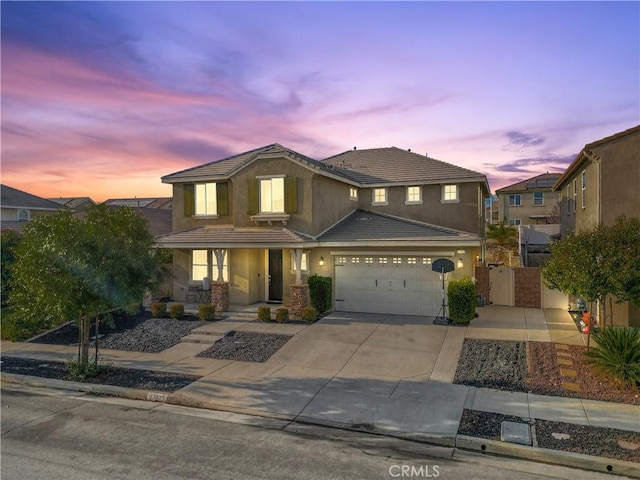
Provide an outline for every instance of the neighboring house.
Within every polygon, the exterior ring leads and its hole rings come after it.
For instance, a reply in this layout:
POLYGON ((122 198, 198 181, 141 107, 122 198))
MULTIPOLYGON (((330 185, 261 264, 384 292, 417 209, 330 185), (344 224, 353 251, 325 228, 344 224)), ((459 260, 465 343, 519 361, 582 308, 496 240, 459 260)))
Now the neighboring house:
MULTIPOLYGON (((560 224, 562 238, 566 237, 568 230, 576 232, 592 229, 600 223, 610 226, 618 216, 640 217, 640 196, 637 189, 640 184, 640 125, 588 144, 583 148, 553 187, 561 196, 560 224)), ((640 326, 640 309, 629 304, 614 304, 613 320, 617 324, 640 326)))
POLYGON ((97 204, 89 197, 61 197, 59 198, 49 198, 48 200, 55 202, 66 207, 75 212, 83 211, 97 204))
POLYGON ((500 201, 497 195, 492 195, 485 200, 485 213, 486 221, 490 224, 494 224, 498 223, 503 219, 500 216, 500 201))
POLYGON ((496 190, 499 201, 499 220, 506 219, 509 225, 550 224, 559 224, 559 206, 560 194, 551 189, 562 175, 561 173, 548 173, 542 174, 496 190))
MULTIPOLYGON (((147 220, 150 233, 155 237, 168 234, 172 232, 172 214, 171 210, 160 208, 144 208, 130 207, 137 213, 147 220)), ((75 216, 82 218, 86 215, 86 211, 75 212, 75 216)), ((123 205, 109 205, 109 209, 116 209, 123 205)))
POLYGON ((487 178, 479 173, 396 148, 349 151, 322 161, 317 161, 277 144, 274 144, 165 176, 161 181, 173 185, 173 233, 159 238, 158 246, 174 249, 174 300, 186 301, 189 287, 200 284, 206 276, 228 290, 228 301, 233 304, 250 304, 264 301, 296 306, 308 275, 312 272, 333 278, 335 310, 407 314, 437 315, 442 301, 442 284, 439 274, 430 267, 437 258, 449 258, 456 267, 450 278, 473 277, 475 260, 484 256, 484 202, 489 193, 487 178))
POLYGON ((110 206, 128 206, 134 208, 146 208, 163 209, 172 210, 172 197, 146 198, 133 198, 109 199, 103 202, 104 203, 110 206))
POLYGON ((23 225, 39 215, 53 214, 62 207, 57 203, 5 185, 0 185, 0 205, 1 209, 0 226, 1 230, 9 229, 13 230, 20 231, 23 225))

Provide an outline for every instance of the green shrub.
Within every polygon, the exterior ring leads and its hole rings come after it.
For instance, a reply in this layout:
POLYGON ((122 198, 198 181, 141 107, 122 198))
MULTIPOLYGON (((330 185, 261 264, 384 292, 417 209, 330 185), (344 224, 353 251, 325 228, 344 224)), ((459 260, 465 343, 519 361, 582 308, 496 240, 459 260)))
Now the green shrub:
POLYGON ((97 362, 89 362, 85 364, 79 361, 69 361, 67 365, 69 373, 67 377, 71 380, 83 380, 89 378, 95 378, 101 373, 108 370, 108 366, 98 364, 97 362))
POLYGON ((315 274, 311 274, 308 279, 309 293, 312 306, 319 312, 323 313, 328 311, 331 309, 332 301, 332 279, 329 277, 325 277, 315 274))
POLYGON ((167 310, 167 304, 164 302, 154 302, 151 306, 151 313, 154 318, 162 318, 166 316, 167 310))
POLYGON ((640 328, 634 327, 609 327, 592 332, 592 337, 598 345, 586 353, 588 363, 594 366, 601 374, 613 377, 624 386, 637 386, 640 382, 640 328))
POLYGON ((180 303, 175 303, 170 306, 169 315, 172 319, 180 319, 184 317, 184 305, 180 303))
POLYGON ((205 321, 211 321, 215 320, 215 305, 211 304, 203 304, 199 306, 198 316, 200 320, 205 321))
POLYGON ((45 322, 34 324, 23 320, 14 314, 7 308, 3 308, 2 310, 0 323, 2 340, 9 340, 13 342, 17 342, 27 340, 35 335, 45 328, 45 322))
POLYGON ((259 307, 258 310, 258 319, 263 322, 267 322, 271 321, 271 311, 270 307, 259 307))
POLYGON ((312 323, 316 321, 318 317, 318 314, 316 308, 312 306, 310 306, 303 309, 302 312, 301 316, 302 320, 307 322, 312 323))
POLYGON ((276 310, 276 314, 275 318, 278 323, 284 323, 288 321, 289 319, 289 311, 287 308, 281 307, 276 310))
POLYGON ((448 296, 449 316, 454 323, 461 324, 467 324, 475 317, 476 301, 476 295, 475 286, 469 278, 466 277, 460 280, 450 282, 447 290, 448 296))

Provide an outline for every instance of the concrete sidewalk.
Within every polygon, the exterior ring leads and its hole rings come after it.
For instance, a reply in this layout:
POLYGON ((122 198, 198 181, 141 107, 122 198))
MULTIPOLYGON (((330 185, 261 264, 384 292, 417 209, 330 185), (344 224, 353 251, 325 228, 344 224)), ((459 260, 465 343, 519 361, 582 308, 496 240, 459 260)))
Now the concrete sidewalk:
MULTIPOLYGON (((334 313, 310 326, 254 323, 246 318, 230 318, 209 324, 194 332, 216 338, 228 331, 263 331, 292 334, 293 338, 264 364, 194 357, 211 344, 182 343, 156 354, 107 350, 101 350, 102 360, 117 366, 201 375, 199 380, 172 394, 152 397, 170 403, 250 414, 362 431, 448 446, 456 446, 457 433, 464 408, 524 417, 640 432, 640 407, 614 403, 509 392, 452 384, 463 340, 467 338, 549 341, 582 344, 583 340, 567 312, 503 307, 478 308, 479 317, 468 327, 432 325, 429 318, 406 316, 334 313)), ((76 356, 77 347, 2 342, 2 354, 65 361, 76 356)), ((27 381, 3 373, 3 380, 27 381)))

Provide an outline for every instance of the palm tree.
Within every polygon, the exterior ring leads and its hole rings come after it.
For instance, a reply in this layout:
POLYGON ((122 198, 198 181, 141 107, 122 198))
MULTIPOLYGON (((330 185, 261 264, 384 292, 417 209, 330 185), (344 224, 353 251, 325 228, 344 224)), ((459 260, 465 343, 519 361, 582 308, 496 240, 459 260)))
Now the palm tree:
POLYGON ((507 224, 506 218, 496 224, 488 224, 486 234, 487 239, 494 247, 498 252, 498 260, 504 259, 505 253, 516 248, 518 244, 519 234, 518 230, 515 226, 507 224))

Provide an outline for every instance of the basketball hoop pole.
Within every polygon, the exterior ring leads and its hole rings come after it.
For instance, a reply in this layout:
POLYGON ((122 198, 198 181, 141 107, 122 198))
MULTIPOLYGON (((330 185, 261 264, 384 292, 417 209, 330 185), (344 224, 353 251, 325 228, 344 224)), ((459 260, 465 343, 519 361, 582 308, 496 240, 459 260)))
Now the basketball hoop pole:
POLYGON ((448 318, 446 308, 447 307, 445 301, 445 272, 444 265, 441 270, 442 286, 442 305, 440 309, 436 318, 436 320, 442 319, 442 321, 447 322, 448 322, 448 318))

